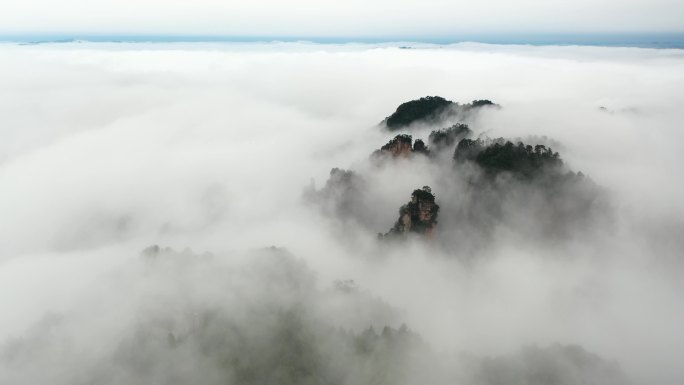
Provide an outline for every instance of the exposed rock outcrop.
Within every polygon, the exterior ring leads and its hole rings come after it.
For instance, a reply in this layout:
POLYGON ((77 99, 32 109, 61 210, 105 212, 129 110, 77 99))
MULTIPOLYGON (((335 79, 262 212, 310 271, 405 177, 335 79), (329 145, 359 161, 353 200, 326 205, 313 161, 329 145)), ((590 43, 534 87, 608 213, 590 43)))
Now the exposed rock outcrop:
POLYGON ((397 135, 391 140, 380 148, 379 152, 376 151, 376 154, 388 154, 394 157, 402 157, 406 158, 411 156, 412 150, 412 135, 397 135))
POLYGON ((432 193, 430 187, 424 186, 423 188, 414 190, 411 196, 411 201, 399 209, 399 218, 391 230, 382 237, 405 237, 411 233, 422 235, 428 238, 432 237, 433 232, 437 222, 437 216, 439 211, 439 207, 435 202, 435 197, 432 193))
POLYGON ((407 134, 402 134, 396 136, 378 150, 373 153, 371 157, 378 158, 388 157, 393 158, 409 158, 415 153, 421 153, 419 154, 429 155, 429 150, 422 139, 417 139, 413 142, 412 136, 407 134))

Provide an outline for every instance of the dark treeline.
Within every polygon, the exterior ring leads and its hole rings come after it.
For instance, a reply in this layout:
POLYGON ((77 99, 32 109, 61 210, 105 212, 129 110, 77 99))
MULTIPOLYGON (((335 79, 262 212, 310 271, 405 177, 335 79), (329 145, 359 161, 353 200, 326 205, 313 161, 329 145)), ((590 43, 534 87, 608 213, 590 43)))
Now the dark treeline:
POLYGON ((418 99, 403 103, 399 105, 395 112, 383 120, 381 124, 385 126, 391 131, 404 128, 416 123, 439 124, 448 118, 466 114, 473 109, 489 106, 498 106, 490 100, 475 100, 468 104, 460 104, 439 96, 426 96, 418 99))
POLYGON ((563 163, 558 153, 543 145, 527 145, 522 142, 515 143, 499 138, 488 142, 481 139, 463 139, 458 143, 453 157, 457 162, 472 161, 489 173, 508 172, 528 178, 535 178, 545 171, 562 169, 563 163))
MULTIPOLYGON (((546 145, 552 141, 541 137, 537 143, 526 143, 521 140, 514 141, 503 138, 472 138, 473 130, 466 123, 457 123, 430 131, 427 143, 408 134, 398 134, 370 156, 377 168, 389 166, 398 158, 410 160, 419 155, 424 155, 429 168, 439 176, 430 183, 436 192, 449 191, 435 199, 416 201, 416 192, 420 193, 425 190, 414 190, 411 203, 399 207, 399 218, 389 232, 382 238, 413 233, 433 238, 438 244, 444 242, 449 246, 455 238, 454 233, 466 238, 458 247, 465 250, 472 241, 485 248, 492 232, 500 226, 510 227, 511 231, 524 237, 542 237, 546 239, 570 239, 575 234, 590 228, 589 224, 599 221, 609 221, 611 217, 602 189, 580 172, 575 173, 566 166, 559 153, 546 145), (419 218, 421 206, 435 208, 434 221, 425 222, 419 218), (436 226, 436 209, 443 206, 441 226, 436 226)), ((356 218, 360 224, 366 224, 369 232, 381 230, 368 219, 365 210, 369 207, 368 188, 361 188, 349 178, 338 178, 334 169, 325 187, 318 192, 312 191, 307 194, 324 207, 335 207, 341 218, 356 218)), ((445 106, 459 106, 441 97, 429 97, 403 103, 387 121, 391 124, 420 117, 424 120, 445 106)), ((471 108, 493 105, 489 100, 481 100, 465 106, 471 108)), ((372 184, 374 178, 348 172, 372 184)))
POLYGON ((472 136, 472 131, 467 124, 462 123, 458 123, 446 128, 432 131, 430 134, 428 139, 431 146, 439 148, 447 148, 452 146, 462 139, 472 136))

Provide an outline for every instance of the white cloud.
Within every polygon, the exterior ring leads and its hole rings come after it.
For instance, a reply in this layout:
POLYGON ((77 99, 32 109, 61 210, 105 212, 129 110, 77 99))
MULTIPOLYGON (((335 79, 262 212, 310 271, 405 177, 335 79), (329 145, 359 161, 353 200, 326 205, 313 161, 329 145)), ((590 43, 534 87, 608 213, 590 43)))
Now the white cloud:
MULTIPOLYGON (((0 135, 0 283, 0 307, 7 316, 0 338, 17 333, 47 310, 81 309, 91 281, 133 258, 141 248, 153 243, 221 252, 279 244, 308 261, 323 283, 350 277, 405 311, 408 323, 438 347, 495 354, 531 343, 576 342, 622 363, 632 377, 675 384, 680 367, 672 358, 684 355, 684 337, 679 330, 684 317, 679 302, 682 262, 670 260, 682 247, 675 234, 684 221, 684 187, 680 175, 684 138, 679 126, 684 119, 684 55, 680 51, 565 47, 503 47, 467 44, 406 50, 388 47, 293 44, 265 45, 76 45, 0 46, 0 135), (570 167, 584 172, 610 190, 620 227, 614 235, 594 242, 550 251, 501 239, 471 265, 438 256, 460 254, 415 246, 385 262, 374 260, 373 233, 360 236, 352 246, 340 240, 327 219, 302 205, 301 192, 313 177, 320 187, 332 167, 365 169, 364 159, 390 137, 373 126, 403 102, 423 95, 439 95, 461 102, 487 97, 505 106, 502 110, 481 116, 474 129, 495 136, 547 135, 563 144, 562 155, 570 167)), ((374 208, 388 229, 413 185, 437 178, 421 163, 377 173, 385 199, 374 208)))

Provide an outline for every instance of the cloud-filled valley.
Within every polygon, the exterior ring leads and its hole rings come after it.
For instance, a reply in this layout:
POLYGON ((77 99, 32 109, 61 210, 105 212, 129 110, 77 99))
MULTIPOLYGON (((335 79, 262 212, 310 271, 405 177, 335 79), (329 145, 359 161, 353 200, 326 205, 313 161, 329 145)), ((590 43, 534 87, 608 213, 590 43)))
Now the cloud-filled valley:
POLYGON ((684 161, 684 76, 682 51, 628 48, 455 45, 323 45, 303 43, 241 44, 84 44, 0 45, 0 233, 0 383, 42 384, 387 383, 551 384, 624 383, 678 384, 682 379, 679 359, 684 353, 682 293, 684 235, 684 183, 680 168, 684 161), (382 122, 403 103, 433 94, 461 104, 453 113, 390 129, 382 122), (454 158, 463 135, 439 149, 431 132, 464 123, 478 152, 459 164, 454 158), (393 237, 391 229, 410 211, 431 223, 417 235, 393 237), (399 134, 425 141, 430 155, 390 146, 372 155, 399 134), (437 214, 406 204, 425 185, 439 207, 437 214), (503 155, 523 157, 524 174, 501 165, 503 155), (484 98, 501 106, 468 109, 462 106, 484 98), (482 153, 499 139, 502 147, 482 153), (545 158, 534 145, 551 149, 545 158))

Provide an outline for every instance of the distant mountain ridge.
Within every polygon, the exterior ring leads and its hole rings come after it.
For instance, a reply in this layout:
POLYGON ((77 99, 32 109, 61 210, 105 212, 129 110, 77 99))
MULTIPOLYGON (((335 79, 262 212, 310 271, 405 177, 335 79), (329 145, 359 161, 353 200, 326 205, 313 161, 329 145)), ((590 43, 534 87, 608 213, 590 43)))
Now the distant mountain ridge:
POLYGON ((96 43, 258 43, 281 42, 306 42, 314 44, 372 44, 393 45, 399 48, 414 48, 418 45, 431 45, 439 47, 462 43, 474 43, 496 45, 568 46, 628 47, 658 49, 684 49, 684 33, 660 33, 566 34, 482 35, 463 35, 448 37, 412 37, 406 36, 384 37, 343 37, 299 36, 228 36, 208 35, 204 36, 192 35, 167 35, 161 34, 135 35, 65 34, 61 33, 49 34, 29 34, 7 33, 0 36, 0 42, 23 43, 57 43, 69 40, 96 43))

